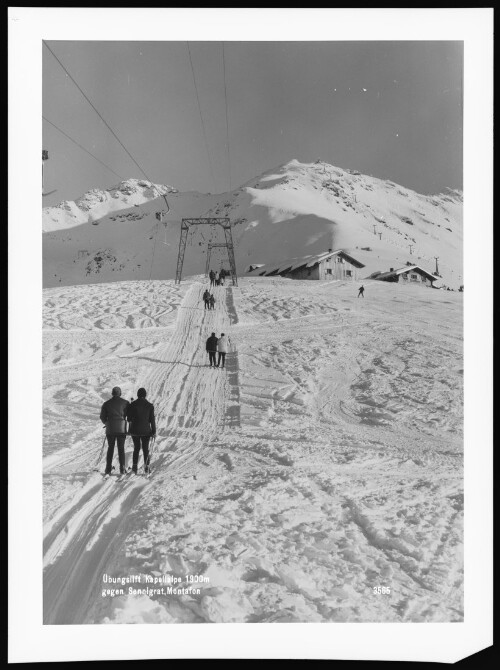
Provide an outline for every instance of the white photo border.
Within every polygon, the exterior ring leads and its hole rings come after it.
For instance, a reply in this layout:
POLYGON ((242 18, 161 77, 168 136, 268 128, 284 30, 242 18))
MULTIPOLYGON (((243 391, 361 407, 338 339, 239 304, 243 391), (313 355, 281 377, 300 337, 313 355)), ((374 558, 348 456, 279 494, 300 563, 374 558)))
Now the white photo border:
POLYGON ((454 662, 492 644, 492 458, 493 134, 493 9, 192 9, 10 8, 8 13, 9 85, 9 498, 9 662, 27 662, 161 658, 252 658, 371 659, 454 662), (40 158, 42 130, 42 40, 171 40, 207 41, 464 40, 464 206, 465 460, 465 617, 463 623, 377 624, 310 623, 298 624, 168 624, 160 629, 153 625, 122 625, 42 626, 42 354, 42 284, 40 158))

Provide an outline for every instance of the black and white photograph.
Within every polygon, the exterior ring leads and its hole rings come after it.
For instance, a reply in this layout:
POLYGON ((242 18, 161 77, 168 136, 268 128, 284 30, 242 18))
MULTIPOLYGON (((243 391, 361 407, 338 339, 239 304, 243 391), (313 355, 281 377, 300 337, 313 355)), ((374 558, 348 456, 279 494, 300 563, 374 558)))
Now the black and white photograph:
MULTIPOLYGON (((307 658, 336 658, 332 638, 348 628, 353 641, 373 624, 406 624, 388 630, 388 637, 432 633, 445 649, 434 654, 416 637, 405 653, 427 652, 426 660, 458 659, 468 654, 450 643, 477 610, 490 617, 489 533, 491 458, 490 361, 492 188, 491 149, 477 133, 491 140, 491 80, 469 82, 475 51, 467 48, 467 23, 477 52, 492 46, 491 10, 441 10, 441 31, 369 30, 388 10, 302 10, 306 24, 291 10, 127 10, 10 8, 10 49, 22 54, 22 21, 29 21, 25 63, 17 61, 8 101, 35 98, 27 168, 17 160, 10 181, 10 305, 22 299, 25 329, 10 330, 12 418, 18 429, 9 439, 11 529, 32 516, 29 563, 39 576, 35 622, 44 640, 79 639, 79 644, 34 655, 17 642, 14 661, 204 657, 194 638, 227 639, 234 627, 201 624, 236 624, 251 648, 219 647, 205 657, 281 657, 251 643, 262 634, 283 642, 282 658, 292 656, 296 625, 325 639, 307 658), (487 116, 469 133, 463 122, 478 106, 487 116), (25 390, 34 385, 35 414, 26 418, 25 390), (27 460, 29 473, 22 492, 16 474, 27 460), (109 637, 114 643, 104 651, 84 646, 109 637), (13 253, 24 264, 22 284, 16 281, 13 253), (30 53, 38 87, 25 80, 30 53), (323 13, 332 21, 332 36, 317 22, 323 13), (467 559, 467 550, 482 554, 483 567, 467 559), (468 598, 469 578, 485 582, 468 598), (147 651, 141 633, 158 639, 147 651), (23 169, 29 173, 30 189, 23 190, 23 169), (172 651, 176 636, 188 647, 172 651), (26 216, 30 233, 17 230, 26 216), (262 30, 243 32, 245 22, 262 30), (484 341, 472 342, 479 329, 484 341)), ((396 10, 394 27, 415 20, 432 24, 432 10, 396 10)), ((357 649, 352 641, 349 658, 422 659, 357 649)), ((477 624, 478 636, 469 654, 488 646, 490 627, 477 624)), ((22 128, 11 103, 10 140, 22 128)))

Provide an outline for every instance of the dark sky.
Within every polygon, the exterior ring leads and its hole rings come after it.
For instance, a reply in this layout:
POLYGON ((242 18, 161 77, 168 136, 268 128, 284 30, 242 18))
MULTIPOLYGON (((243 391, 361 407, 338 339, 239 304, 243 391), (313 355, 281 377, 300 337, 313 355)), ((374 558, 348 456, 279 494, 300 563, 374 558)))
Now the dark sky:
MULTIPOLYGON (((293 158, 309 163, 319 158, 342 168, 353 168, 380 178, 387 178, 423 193, 436 193, 447 187, 462 188, 462 109, 463 46, 461 42, 224 42, 216 42, 189 42, 160 42, 78 42, 52 41, 48 44, 151 180, 181 189, 221 193, 293 158), (189 52, 192 59, 201 109, 200 117, 189 52), (227 96, 229 159, 227 155, 225 89, 227 96)), ((97 115, 47 48, 43 47, 43 115, 124 178, 144 176, 97 115)), ((45 191, 58 190, 43 200, 45 206, 76 198, 90 188, 114 186, 120 179, 44 121, 43 145, 51 157, 45 166, 45 191)))

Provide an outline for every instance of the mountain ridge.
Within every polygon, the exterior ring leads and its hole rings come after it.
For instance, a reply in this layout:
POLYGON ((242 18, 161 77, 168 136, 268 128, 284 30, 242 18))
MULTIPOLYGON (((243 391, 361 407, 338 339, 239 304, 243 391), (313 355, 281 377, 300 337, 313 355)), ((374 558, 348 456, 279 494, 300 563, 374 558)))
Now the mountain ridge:
MULTIPOLYGON (((437 256, 443 283, 455 288, 462 284, 462 191, 450 188, 439 194, 423 195, 389 180, 384 180, 320 161, 304 163, 294 160, 266 171, 230 192, 215 194, 179 191, 173 187, 130 178, 109 189, 92 189, 76 200, 43 209, 44 253, 44 286, 146 278, 171 279, 175 274, 181 218, 229 216, 232 221, 237 267, 240 273, 251 263, 268 263, 294 256, 319 253, 330 248, 344 248, 366 265, 366 276, 412 261, 434 272, 437 256), (154 216, 163 211, 166 228, 154 216), (162 195, 168 195, 169 210, 168 214, 162 195), (96 257, 107 258, 106 262, 95 262, 96 257), (164 242, 159 250, 158 237, 164 242)), ((209 226, 195 226, 191 230, 183 275, 204 273, 207 242, 224 242, 222 231, 209 226)), ((221 249, 211 257, 218 266, 222 261, 221 249)))

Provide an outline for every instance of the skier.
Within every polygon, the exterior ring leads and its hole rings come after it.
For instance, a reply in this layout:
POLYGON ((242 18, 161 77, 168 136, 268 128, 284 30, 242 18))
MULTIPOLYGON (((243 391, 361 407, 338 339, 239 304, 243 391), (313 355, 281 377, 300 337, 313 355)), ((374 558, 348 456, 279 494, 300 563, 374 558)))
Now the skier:
POLYGON ((216 356, 218 339, 215 334, 215 332, 212 332, 211 336, 207 339, 206 344, 206 350, 209 355, 209 363, 210 367, 216 367, 216 356))
POLYGON ((225 361, 226 353, 228 352, 228 348, 231 342, 229 337, 222 332, 217 344, 218 356, 217 367, 224 369, 225 365, 225 361))
POLYGON ((210 294, 209 302, 210 306, 210 309, 214 309, 215 302, 215 298, 213 294, 210 294))
POLYGON ((209 309, 210 305, 209 304, 210 293, 207 288, 203 294, 203 300, 205 305, 205 309, 209 309))
POLYGON ((137 475, 137 468, 140 451, 142 446, 144 461, 144 470, 145 474, 149 474, 149 446, 150 438, 155 436, 156 432, 156 428, 153 404, 146 400, 147 391, 141 387, 137 392, 137 399, 130 404, 127 410, 127 418, 130 423, 129 432, 131 434, 134 446, 132 466, 133 473, 137 475))
POLYGON ((220 286, 224 286, 224 276, 221 270, 221 276, 220 274, 219 282, 220 286))
POLYGON ((213 270, 210 270, 209 274, 210 280, 210 287, 214 286, 215 284, 215 274, 213 270))
POLYGON ((112 390, 112 398, 103 403, 101 408, 100 417, 101 421, 106 427, 106 436, 108 444, 108 448, 106 458, 106 464, 105 475, 111 475, 112 464, 115 442, 117 442, 118 453, 120 469, 120 474, 125 473, 125 453, 124 448, 126 436, 126 413, 130 403, 121 397, 121 389, 115 386, 112 390))
POLYGON ((360 296, 364 298, 364 286, 362 285, 359 289, 358 296, 357 295, 358 299, 360 296))
POLYGON ((219 274, 218 270, 215 274, 215 285, 218 286, 219 284, 219 274))

